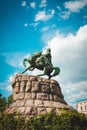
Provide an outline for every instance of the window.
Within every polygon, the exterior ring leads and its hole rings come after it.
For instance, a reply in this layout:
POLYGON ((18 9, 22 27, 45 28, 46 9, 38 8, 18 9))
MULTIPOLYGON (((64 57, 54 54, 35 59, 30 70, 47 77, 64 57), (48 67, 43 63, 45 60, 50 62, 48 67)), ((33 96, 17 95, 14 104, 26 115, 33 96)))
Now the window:
POLYGON ((83 108, 81 105, 81 110, 82 112, 83 108))
POLYGON ((87 110, 87 105, 85 105, 85 110, 87 110))

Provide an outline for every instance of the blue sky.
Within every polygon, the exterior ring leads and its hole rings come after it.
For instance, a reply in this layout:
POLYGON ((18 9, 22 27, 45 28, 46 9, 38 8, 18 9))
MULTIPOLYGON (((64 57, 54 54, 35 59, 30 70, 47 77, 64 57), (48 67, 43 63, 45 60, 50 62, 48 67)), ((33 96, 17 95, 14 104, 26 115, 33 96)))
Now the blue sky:
MULTIPOLYGON (((74 106, 75 106, 76 102, 82 99, 86 99, 87 97, 87 41, 87 0, 31 0, 0 0, 0 75, 0 93, 7 97, 8 96, 12 93, 11 84, 12 79, 14 74, 22 72, 24 68, 22 64, 23 58, 27 58, 35 52, 44 50, 49 47, 51 48, 52 57, 53 57, 52 61, 54 65, 60 67, 61 71, 60 75, 53 78, 59 82, 66 101, 70 104, 74 106)), ((29 72, 29 74, 35 75, 39 73, 37 69, 33 72, 29 72)))

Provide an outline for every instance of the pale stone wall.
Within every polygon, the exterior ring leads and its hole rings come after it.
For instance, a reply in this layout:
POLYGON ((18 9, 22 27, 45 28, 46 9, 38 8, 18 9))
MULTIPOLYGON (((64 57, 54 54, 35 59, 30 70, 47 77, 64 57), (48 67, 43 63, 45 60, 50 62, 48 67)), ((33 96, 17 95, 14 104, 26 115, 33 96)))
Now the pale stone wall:
POLYGON ((49 80, 44 78, 39 78, 41 77, 27 75, 21 74, 17 74, 14 78, 12 82, 13 94, 13 102, 7 110, 6 108, 6 112, 10 113, 17 112, 19 115, 31 117, 35 115, 49 113, 47 112, 55 111, 57 114, 59 108, 64 108, 71 109, 71 107, 65 102, 64 97, 61 91, 61 89, 57 81, 53 80, 49 80))
POLYGON ((87 100, 83 100, 85 101, 81 101, 77 103, 77 111, 80 113, 85 113, 83 114, 87 115, 87 100))

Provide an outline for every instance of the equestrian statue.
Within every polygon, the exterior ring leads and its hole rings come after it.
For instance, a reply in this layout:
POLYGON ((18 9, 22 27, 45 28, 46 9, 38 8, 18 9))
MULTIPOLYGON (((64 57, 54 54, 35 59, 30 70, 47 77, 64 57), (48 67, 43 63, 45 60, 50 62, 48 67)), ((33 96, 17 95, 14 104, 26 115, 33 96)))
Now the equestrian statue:
POLYGON ((29 59, 24 59, 23 62, 24 67, 26 67, 26 62, 30 63, 29 64, 29 67, 26 68, 22 73, 22 74, 28 70, 33 71, 35 68, 43 71, 44 73, 43 74, 39 74, 38 76, 42 76, 47 75, 48 76, 48 80, 49 79, 59 74, 60 72, 60 68, 56 67, 53 67, 53 65, 51 59, 51 50, 49 47, 46 51, 46 53, 44 54, 41 52, 37 52, 32 55, 29 59))

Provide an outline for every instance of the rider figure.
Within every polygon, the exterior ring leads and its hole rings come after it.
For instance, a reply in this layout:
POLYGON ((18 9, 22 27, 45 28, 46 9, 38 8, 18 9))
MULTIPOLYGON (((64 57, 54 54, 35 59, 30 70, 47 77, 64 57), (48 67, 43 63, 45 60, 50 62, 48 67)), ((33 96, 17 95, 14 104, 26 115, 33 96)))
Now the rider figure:
POLYGON ((48 61, 48 65, 53 66, 51 60, 51 49, 49 47, 44 55, 45 56, 47 61, 48 61))
POLYGON ((43 63, 46 67, 48 64, 49 68, 51 66, 52 67, 53 66, 51 60, 51 52, 50 48, 48 48, 45 54, 43 54, 41 53, 40 57, 36 60, 36 64, 39 65, 43 65, 43 63))
POLYGON ((53 67, 53 65, 51 61, 51 52, 50 48, 48 48, 45 53, 44 55, 42 52, 39 52, 35 53, 28 59, 24 59, 23 64, 26 65, 25 63, 26 61, 30 64, 28 68, 26 68, 26 70, 21 73, 23 73, 27 71, 28 70, 32 71, 36 68, 40 70, 43 70, 44 72, 44 73, 37 76, 41 76, 46 75, 49 77, 50 80, 50 78, 55 76, 59 74, 60 73, 60 69, 57 67, 53 67), (53 73, 51 76, 52 71, 53 73), (53 71, 54 69, 54 73, 53 71))

